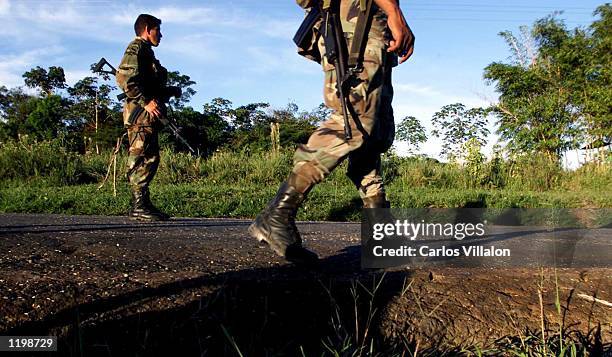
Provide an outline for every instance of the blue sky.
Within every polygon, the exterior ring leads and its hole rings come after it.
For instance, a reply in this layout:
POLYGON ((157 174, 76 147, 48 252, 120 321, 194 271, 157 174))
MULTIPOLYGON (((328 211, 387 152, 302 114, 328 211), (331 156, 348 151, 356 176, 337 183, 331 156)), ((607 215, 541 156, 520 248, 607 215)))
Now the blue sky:
MULTIPOLYGON (((307 111, 322 102, 322 76, 319 66, 297 55, 291 39, 304 14, 293 0, 127 1, 87 0, 0 0, 0 85, 11 87, 23 85, 21 74, 35 66, 59 65, 65 68, 69 84, 89 74, 88 66, 103 56, 116 65, 120 60, 127 43, 133 38, 133 22, 139 13, 150 13, 161 18, 163 38, 161 44, 155 51, 162 64, 170 70, 178 70, 195 80, 197 93, 190 104, 200 111, 203 104, 216 97, 226 98, 239 105, 255 102, 268 102, 274 107, 283 107, 290 101, 307 111)), ((496 101, 497 95, 482 80, 483 67, 494 61, 506 61, 510 53, 498 33, 505 30, 517 32, 520 25, 528 25, 554 11, 565 11, 559 17, 566 20, 568 27, 586 26, 593 21, 592 11, 604 1, 543 0, 539 1, 511 0, 500 2, 477 0, 438 1, 418 0, 403 0, 401 4, 405 15, 416 36, 415 53, 411 59, 396 69, 394 73, 396 123, 407 115, 417 116, 429 130, 431 115, 443 105, 460 102, 470 106, 486 105, 496 101)), ((433 157, 439 153, 439 141, 431 138, 421 151, 433 157)), ((401 153, 402 144, 396 146, 401 153)))

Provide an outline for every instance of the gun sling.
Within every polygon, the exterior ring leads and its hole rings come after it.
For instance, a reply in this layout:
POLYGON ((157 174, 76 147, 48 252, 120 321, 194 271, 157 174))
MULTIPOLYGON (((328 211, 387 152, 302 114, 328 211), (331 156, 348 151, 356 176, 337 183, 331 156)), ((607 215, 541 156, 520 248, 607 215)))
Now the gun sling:
POLYGON ((324 40, 326 51, 325 55, 330 63, 334 64, 337 78, 337 94, 341 103, 344 121, 345 140, 351 140, 352 134, 349 119, 350 116, 357 125, 359 121, 354 117, 355 113, 351 110, 347 95, 350 89, 349 79, 363 69, 362 63, 365 49, 367 32, 371 23, 372 11, 372 0, 365 0, 360 3, 366 7, 359 14, 354 32, 350 50, 348 54, 348 59, 345 55, 347 49, 346 42, 340 19, 339 8, 339 3, 336 3, 333 7, 330 1, 323 4, 323 14, 324 20, 322 33, 324 40))
MULTIPOLYGON (((365 11, 360 11, 357 21, 348 60, 348 66, 354 69, 356 69, 361 66, 365 50, 366 40, 366 35, 372 22, 372 0, 367 0, 365 7, 365 11)), ((362 0, 362 7, 364 1, 362 0)))
POLYGON ((136 121, 137 117, 141 115, 144 111, 144 109, 142 106, 138 105, 136 105, 132 111, 131 111, 127 121, 128 125, 133 125, 136 121))

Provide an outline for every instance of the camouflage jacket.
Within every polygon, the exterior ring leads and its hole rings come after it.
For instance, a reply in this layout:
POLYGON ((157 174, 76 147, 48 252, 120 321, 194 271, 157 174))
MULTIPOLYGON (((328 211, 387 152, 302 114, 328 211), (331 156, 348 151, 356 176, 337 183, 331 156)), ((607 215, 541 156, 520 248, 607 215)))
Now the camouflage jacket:
MULTIPOLYGON (((354 32, 361 9, 360 4, 360 0, 332 0, 332 2, 336 1, 340 1, 340 16, 343 31, 347 39, 351 39, 354 32)), ((387 26, 387 14, 375 4, 373 4, 373 20, 368 34, 368 38, 381 40, 388 44, 391 37, 390 31, 387 26)), ((317 43, 320 39, 319 29, 322 21, 320 20, 313 28, 313 33, 311 38, 310 45, 305 48, 298 48, 299 54, 317 62, 321 62, 321 55, 318 50, 317 43)), ((308 12, 310 7, 317 6, 322 0, 296 0, 297 4, 308 12)))
POLYGON ((156 99, 163 103, 167 97, 168 88, 166 87, 168 76, 167 71, 156 58, 150 44, 141 38, 137 37, 128 45, 117 71, 116 76, 117 83, 127 96, 127 101, 136 103, 144 107, 151 99, 156 99))

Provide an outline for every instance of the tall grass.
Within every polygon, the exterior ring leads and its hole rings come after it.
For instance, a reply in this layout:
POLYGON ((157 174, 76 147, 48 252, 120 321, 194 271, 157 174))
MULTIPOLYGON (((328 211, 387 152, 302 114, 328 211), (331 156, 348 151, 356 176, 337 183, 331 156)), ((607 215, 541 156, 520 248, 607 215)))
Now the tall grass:
MULTIPOLYGON (((407 158, 394 155, 385 155, 383 159, 383 170, 386 181, 404 189, 424 188, 445 189, 478 189, 495 190, 499 189, 541 192, 555 190, 609 190, 612 186, 612 165, 585 165, 574 171, 563 170, 556 164, 539 155, 530 155, 511 160, 496 159, 475 165, 438 162, 427 158, 407 158)), ((207 181, 214 183, 234 183, 260 185, 276 185, 285 178, 291 169, 292 150, 283 150, 277 154, 269 152, 217 152, 206 159, 169 151, 162 151, 160 167, 156 179, 157 183, 171 184, 207 181)), ((81 155, 67 151, 59 140, 36 142, 23 140, 0 143, 0 181, 13 180, 47 179, 50 184, 67 185, 96 182, 104 177, 110 153, 81 155)), ((328 180, 344 184, 349 182, 344 178, 344 170, 340 169, 333 172, 328 180)), ((118 159, 121 175, 125 174, 125 151, 118 159)))
POLYGON ((558 165, 539 155, 533 155, 515 160, 492 160, 484 163, 475 170, 467 164, 463 165, 455 163, 443 163, 427 158, 406 158, 390 155, 383 162, 383 170, 388 180, 404 188, 466 189, 507 190, 530 191, 541 192, 555 190, 608 190, 612 188, 612 165, 586 164, 576 171, 564 170, 558 165))
POLYGON ((95 182, 101 177, 99 173, 102 169, 104 159, 99 156, 87 158, 66 150, 59 140, 39 142, 30 142, 26 137, 20 140, 4 143, 0 146, 0 180, 25 180, 34 178, 42 179, 51 185, 66 185, 95 182))
MULTIPOLYGON (((429 159, 400 157, 386 154, 383 158, 383 174, 392 204, 399 207, 612 207, 612 166, 586 165, 575 171, 566 171, 537 156, 525 157, 511 161, 498 159, 473 165, 448 164, 429 159)), ((29 142, 25 139, 0 144, 0 212, 36 212, 122 214, 127 207, 125 180, 126 152, 120 152, 117 163, 120 197, 111 197, 106 189, 96 190, 94 183, 101 182, 106 174, 111 153, 81 155, 66 150, 60 141, 29 142)), ((152 186, 153 195, 162 208, 174 215, 252 217, 266 203, 291 170, 293 154, 292 150, 282 150, 278 153, 262 152, 217 152, 207 158, 198 158, 185 154, 162 150, 160 167, 152 186)), ((351 220, 359 218, 357 191, 345 175, 345 162, 321 184, 316 186, 300 213, 298 219, 351 220)))

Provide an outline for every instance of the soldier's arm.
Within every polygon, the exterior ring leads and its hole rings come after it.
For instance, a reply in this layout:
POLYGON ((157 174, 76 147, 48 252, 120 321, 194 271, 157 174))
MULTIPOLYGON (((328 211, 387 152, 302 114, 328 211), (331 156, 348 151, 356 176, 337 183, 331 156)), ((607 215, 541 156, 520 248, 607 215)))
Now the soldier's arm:
POLYGON ((387 22, 392 34, 393 38, 388 49, 389 52, 395 52, 399 54, 401 64, 405 61, 412 55, 414 48, 414 36, 410 28, 407 24, 399 5, 398 0, 373 0, 387 15, 387 22))
POLYGON ((160 93, 162 97, 162 102, 168 102, 170 97, 174 97, 178 98, 183 94, 180 88, 176 86, 168 86, 168 73, 167 69, 160 64, 159 60, 154 59, 155 66, 157 69, 160 80, 163 84, 163 87, 160 93))
POLYGON ((139 104, 144 107, 149 103, 144 97, 143 92, 141 72, 139 66, 139 55, 140 47, 133 43, 128 46, 117 71, 116 80, 118 85, 128 97, 129 99, 134 100, 139 104))

